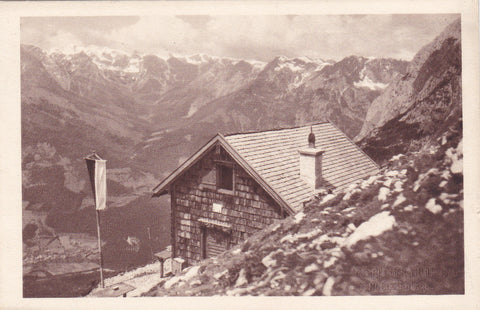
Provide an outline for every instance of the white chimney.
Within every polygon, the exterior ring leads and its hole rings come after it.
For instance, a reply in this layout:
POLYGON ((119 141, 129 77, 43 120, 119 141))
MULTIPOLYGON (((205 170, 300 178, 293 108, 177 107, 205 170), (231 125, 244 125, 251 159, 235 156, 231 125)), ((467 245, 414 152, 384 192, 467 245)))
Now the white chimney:
POLYGON ((322 184, 322 162, 323 150, 315 147, 315 136, 313 133, 313 127, 310 132, 308 139, 309 144, 307 148, 300 149, 299 152, 300 156, 299 160, 300 166, 300 174, 301 178, 305 180, 309 184, 313 190, 320 188, 322 184))

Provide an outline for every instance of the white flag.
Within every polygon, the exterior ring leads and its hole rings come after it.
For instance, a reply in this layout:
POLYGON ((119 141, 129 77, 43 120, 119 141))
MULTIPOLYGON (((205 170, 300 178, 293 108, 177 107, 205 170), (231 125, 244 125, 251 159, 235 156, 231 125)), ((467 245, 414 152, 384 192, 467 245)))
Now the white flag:
POLYGON ((95 154, 90 155, 85 158, 86 161, 92 187, 96 208, 96 210, 104 210, 106 207, 106 160, 101 159, 99 155, 95 154))
POLYGON ((106 207, 106 160, 95 160, 95 194, 96 210, 104 210, 106 207))

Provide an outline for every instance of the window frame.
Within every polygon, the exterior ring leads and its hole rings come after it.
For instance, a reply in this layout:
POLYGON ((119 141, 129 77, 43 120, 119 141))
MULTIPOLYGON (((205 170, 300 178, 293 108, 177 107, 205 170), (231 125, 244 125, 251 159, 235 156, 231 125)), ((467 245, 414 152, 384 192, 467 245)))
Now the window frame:
POLYGON ((235 187, 236 183, 235 176, 235 166, 232 162, 216 160, 215 162, 216 176, 216 183, 215 185, 218 192, 220 193, 233 195, 235 192, 235 187), (223 187, 221 187, 221 172, 219 167, 226 167, 230 169, 231 169, 232 179, 232 189, 228 189, 223 187))

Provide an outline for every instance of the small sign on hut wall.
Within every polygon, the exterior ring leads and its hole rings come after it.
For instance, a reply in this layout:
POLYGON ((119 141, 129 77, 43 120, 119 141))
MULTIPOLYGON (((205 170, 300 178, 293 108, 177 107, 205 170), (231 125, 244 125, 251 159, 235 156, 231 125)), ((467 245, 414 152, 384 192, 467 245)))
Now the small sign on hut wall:
POLYGON ((213 203, 212 207, 212 211, 215 212, 220 213, 222 212, 223 204, 219 203, 213 203))

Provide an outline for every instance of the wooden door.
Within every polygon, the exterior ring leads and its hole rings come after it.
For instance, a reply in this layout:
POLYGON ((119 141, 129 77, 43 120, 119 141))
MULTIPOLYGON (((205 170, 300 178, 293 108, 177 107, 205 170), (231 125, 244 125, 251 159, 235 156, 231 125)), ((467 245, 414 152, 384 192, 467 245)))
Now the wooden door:
POLYGON ((210 228, 204 228, 203 249, 203 254, 204 258, 214 257, 227 250, 230 246, 230 234, 229 234, 218 229, 210 228))

